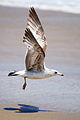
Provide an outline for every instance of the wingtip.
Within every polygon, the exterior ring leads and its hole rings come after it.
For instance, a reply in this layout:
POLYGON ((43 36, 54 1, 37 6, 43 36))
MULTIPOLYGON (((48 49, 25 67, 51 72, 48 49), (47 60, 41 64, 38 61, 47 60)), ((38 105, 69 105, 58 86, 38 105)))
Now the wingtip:
POLYGON ((15 71, 11 72, 7 75, 10 76, 17 76, 19 74, 14 74, 17 72, 15 71))
POLYGON ((34 6, 30 7, 29 12, 35 11, 34 7, 32 7, 34 6))
POLYGON ((33 5, 32 7, 31 5, 30 9, 34 9, 33 5))

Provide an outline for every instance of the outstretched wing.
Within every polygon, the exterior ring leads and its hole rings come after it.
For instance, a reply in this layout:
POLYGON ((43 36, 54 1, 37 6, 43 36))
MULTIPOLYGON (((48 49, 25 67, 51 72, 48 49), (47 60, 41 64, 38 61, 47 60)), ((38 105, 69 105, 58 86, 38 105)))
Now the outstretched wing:
POLYGON ((47 46, 47 44, 46 39, 43 28, 37 14, 34 8, 32 6, 31 9, 29 11, 29 18, 27 20, 27 26, 31 31, 34 35, 37 41, 42 48, 45 53, 47 46))
POLYGON ((25 61, 26 66, 26 70, 29 71, 34 71, 38 72, 43 71, 44 67, 44 60, 45 54, 43 50, 40 45, 39 45, 37 41, 33 35, 29 28, 26 28, 25 33, 23 38, 24 40, 22 41, 28 43, 28 45, 29 45, 33 48, 28 49, 28 50, 25 61))
POLYGON ((28 52, 27 52, 25 60, 26 70, 30 71, 34 71, 38 72, 43 71, 44 67, 44 62, 46 47, 47 47, 46 38, 44 34, 44 30, 43 29, 40 21, 36 13, 34 8, 32 8, 34 7, 30 8, 29 13, 29 18, 27 20, 27 25, 23 39, 24 39, 23 42, 26 42, 28 46, 28 52))

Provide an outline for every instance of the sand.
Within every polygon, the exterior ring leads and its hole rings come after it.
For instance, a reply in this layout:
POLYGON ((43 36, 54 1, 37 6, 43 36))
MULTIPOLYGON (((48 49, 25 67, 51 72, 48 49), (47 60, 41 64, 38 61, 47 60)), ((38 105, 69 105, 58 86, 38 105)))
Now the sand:
POLYGON ((0 110, 0 120, 30 120, 28 119, 33 120, 80 120, 80 113, 75 113, 61 112, 40 112, 26 113, 17 113, 17 111, 13 112, 15 111, 10 111, 0 110))
MULTIPOLYGON (((77 44, 77 41, 80 41, 79 39, 80 33, 80 15, 78 14, 73 14, 60 12, 48 11, 42 11, 38 10, 38 13, 42 21, 43 27, 44 25, 46 35, 49 40, 48 42, 49 46, 48 51, 48 55, 51 55, 52 49, 49 50, 49 48, 53 47, 54 51, 54 57, 55 55, 59 56, 62 54, 63 54, 64 59, 64 63, 68 64, 68 63, 67 57, 71 56, 72 55, 73 60, 73 64, 72 62, 70 63, 69 64, 72 65, 74 64, 76 59, 78 59, 78 54, 72 54, 72 51, 74 48, 73 46, 75 45, 74 40, 75 37, 76 41, 77 44), (66 46, 66 51, 69 51, 69 53, 68 55, 63 52, 64 53, 62 53, 63 49, 64 43, 66 43, 65 48, 66 46), (53 36, 54 33, 54 43, 56 44, 52 44, 53 36), (57 48, 60 47, 60 52, 60 54, 57 48), (67 40, 70 39, 71 39, 71 41, 67 40), (61 42, 61 46, 60 46, 60 42, 61 42), (77 29, 76 27, 77 25, 77 29), (76 36, 75 34, 76 32, 76 36), (59 42, 59 46, 58 44, 59 42), (72 49, 69 49, 70 48, 72 49)), ((22 62, 23 64, 23 57, 25 53, 25 47, 23 47, 22 40, 22 38, 26 24, 26 18, 28 13, 27 9, 19 8, 0 7, 0 57, 1 55, 0 61, 3 61, 3 63, 6 63, 6 61, 10 62, 11 64, 14 63, 14 59, 17 64, 21 63, 22 62), (18 59, 16 60, 15 58, 16 58, 18 59), (13 56, 17 56, 15 57, 13 56), (19 62, 18 60, 19 58, 19 62)), ((17 111, 13 110, 7 110, 3 109, 3 108, 7 106, 3 105, 5 106, 2 108, 0 110, 0 120, 40 120, 80 120, 80 113, 78 112, 71 112, 67 111, 67 112, 62 111, 58 112, 46 111, 40 111, 28 113, 26 112, 27 113, 20 112, 19 114, 17 109, 17 111)), ((54 59, 54 63, 60 64, 62 63, 62 60, 58 61, 59 60, 54 59)), ((76 50, 77 49, 79 49, 79 45, 76 44, 76 50)), ((79 61, 78 64, 76 65, 79 65, 79 61)), ((48 62, 48 57, 47 60, 48 62)), ((51 61, 53 60, 52 58, 51 61)), ((15 103, 14 106, 15 108, 15 103)), ((1 100, 0 102, 1 104, 1 100)))

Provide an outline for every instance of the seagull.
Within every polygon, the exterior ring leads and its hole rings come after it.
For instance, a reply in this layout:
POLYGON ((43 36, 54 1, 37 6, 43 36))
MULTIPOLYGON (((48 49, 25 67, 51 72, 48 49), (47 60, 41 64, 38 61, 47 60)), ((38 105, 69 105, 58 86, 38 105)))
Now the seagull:
POLYGON ((46 67, 44 62, 45 58, 45 54, 47 46, 46 36, 45 36, 43 27, 42 26, 38 16, 34 8, 35 7, 31 7, 29 10, 29 17, 27 19, 27 23, 23 38, 23 42, 26 44, 27 48, 27 50, 25 58, 25 65, 26 69, 21 71, 14 71, 9 73, 8 76, 14 76, 23 77, 24 79, 23 90, 25 89, 27 84, 26 81, 27 77, 29 79, 42 79, 51 77, 56 75, 65 76, 62 73, 57 71, 58 70, 49 69, 46 67))

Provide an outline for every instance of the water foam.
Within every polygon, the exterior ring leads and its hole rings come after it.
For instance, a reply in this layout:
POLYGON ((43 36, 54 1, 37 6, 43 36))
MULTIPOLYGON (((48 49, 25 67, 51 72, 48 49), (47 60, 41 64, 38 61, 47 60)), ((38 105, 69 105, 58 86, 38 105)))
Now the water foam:
POLYGON ((59 0, 53 1, 55 0, 50 1, 46 0, 42 1, 44 0, 37 0, 39 1, 35 0, 0 0, 0 5, 4 6, 19 7, 29 8, 30 6, 34 6, 36 8, 46 10, 52 10, 61 11, 75 13, 80 13, 80 5, 79 7, 80 3, 80 0, 72 0, 74 1, 66 0, 59 0))

